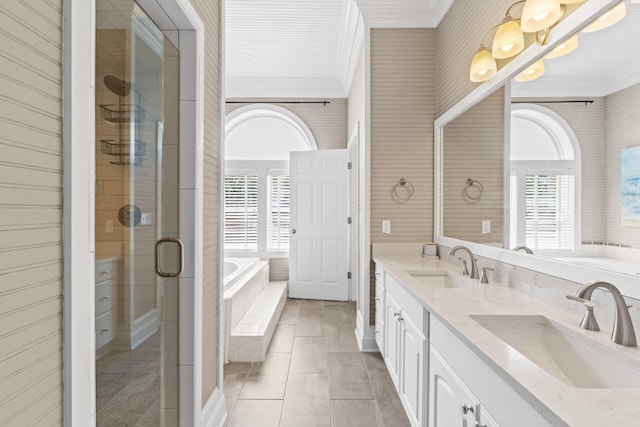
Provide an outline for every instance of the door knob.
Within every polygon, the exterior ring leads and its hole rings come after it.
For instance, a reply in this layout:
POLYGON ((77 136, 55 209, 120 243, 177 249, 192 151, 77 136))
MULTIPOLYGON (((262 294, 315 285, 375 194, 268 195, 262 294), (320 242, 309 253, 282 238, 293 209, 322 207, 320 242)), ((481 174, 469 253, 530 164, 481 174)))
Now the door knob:
POLYGON ((291 232, 292 234, 296 234, 296 229, 292 229, 291 232))

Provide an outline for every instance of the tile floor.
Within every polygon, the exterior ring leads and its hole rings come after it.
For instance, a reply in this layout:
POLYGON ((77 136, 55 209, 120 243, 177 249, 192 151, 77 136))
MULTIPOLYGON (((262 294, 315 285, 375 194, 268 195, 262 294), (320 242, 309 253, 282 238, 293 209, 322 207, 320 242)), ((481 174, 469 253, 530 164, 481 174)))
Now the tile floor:
POLYGON ((288 299, 264 362, 256 363, 230 363, 225 365, 224 378, 224 388, 228 414, 227 427, 303 427, 324 426, 347 427, 402 427, 410 425, 391 379, 379 353, 359 353, 355 337, 355 303, 288 299))

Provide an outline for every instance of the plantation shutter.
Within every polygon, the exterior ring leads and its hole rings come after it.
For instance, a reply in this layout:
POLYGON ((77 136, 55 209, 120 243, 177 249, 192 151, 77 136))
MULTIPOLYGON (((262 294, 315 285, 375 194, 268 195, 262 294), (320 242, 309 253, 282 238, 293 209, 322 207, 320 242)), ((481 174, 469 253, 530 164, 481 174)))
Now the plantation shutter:
POLYGON ((257 251, 258 247, 258 181, 257 174, 248 174, 226 175, 224 179, 224 195, 225 199, 224 218, 224 236, 225 250, 236 251, 257 251))
POLYGON ((575 220, 576 216, 575 207, 575 179, 574 175, 532 174, 528 172, 526 178, 526 245, 534 250, 551 251, 575 251, 575 220))
POLYGON ((288 175, 278 175, 276 170, 269 170, 267 176, 268 194, 267 201, 268 205, 267 214, 267 251, 274 252, 288 252, 289 248, 290 220, 290 187, 288 175))

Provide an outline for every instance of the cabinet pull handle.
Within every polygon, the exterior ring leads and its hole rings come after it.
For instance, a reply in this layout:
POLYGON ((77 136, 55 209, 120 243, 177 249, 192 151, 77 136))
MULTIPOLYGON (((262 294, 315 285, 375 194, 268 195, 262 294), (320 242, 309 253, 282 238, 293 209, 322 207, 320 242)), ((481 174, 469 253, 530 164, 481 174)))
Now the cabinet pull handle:
POLYGON ((110 329, 102 329, 100 333, 101 334, 103 334, 110 331, 110 329))
POLYGON ((382 300, 378 297, 374 299, 376 300, 374 301, 380 301, 382 300))
POLYGON ((103 275, 107 275, 110 274, 110 270, 107 269, 107 270, 100 271, 102 272, 99 274, 103 275))
POLYGON ((398 312, 394 313, 394 318, 395 316, 398 321, 402 321, 403 319, 402 314, 401 316, 401 312, 398 312))
POLYGON ((472 406, 468 406, 465 404, 463 404, 462 407, 463 414, 465 414, 465 415, 470 412, 473 413, 475 413, 475 411, 473 407, 472 406))
POLYGON ((375 275, 376 278, 379 278, 380 277, 380 273, 378 272, 376 272, 375 275))
POLYGON ((476 427, 487 427, 487 425, 486 424, 482 424, 478 421, 476 420, 474 424, 475 426, 476 427))
POLYGON ((104 296, 100 298, 100 302, 101 301, 109 300, 109 297, 108 296, 104 296))

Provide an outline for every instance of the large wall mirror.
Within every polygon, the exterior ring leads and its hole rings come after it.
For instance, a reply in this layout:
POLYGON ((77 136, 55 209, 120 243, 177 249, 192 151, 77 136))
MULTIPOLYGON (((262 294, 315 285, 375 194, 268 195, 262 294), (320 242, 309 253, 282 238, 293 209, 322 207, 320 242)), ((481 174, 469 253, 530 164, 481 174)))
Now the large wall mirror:
POLYGON ((572 22, 559 29, 548 47, 532 46, 497 74, 494 81, 488 81, 436 121, 436 242, 449 246, 465 244, 477 254, 578 282, 597 279, 611 281, 630 297, 640 298, 640 50, 634 46, 640 38, 640 4, 626 1, 626 16, 615 25, 597 32, 581 32, 583 28, 618 1, 592 0, 571 16, 572 22), (559 46, 572 35, 578 35, 578 47, 569 54, 544 61, 545 73, 529 82, 515 81, 514 77, 559 46))

